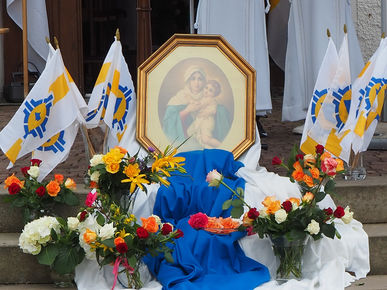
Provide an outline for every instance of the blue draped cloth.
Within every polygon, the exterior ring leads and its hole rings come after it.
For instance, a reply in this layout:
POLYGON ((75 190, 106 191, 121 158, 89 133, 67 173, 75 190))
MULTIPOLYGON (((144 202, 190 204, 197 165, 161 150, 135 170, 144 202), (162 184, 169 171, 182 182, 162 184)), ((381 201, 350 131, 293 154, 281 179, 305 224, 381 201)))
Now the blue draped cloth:
POLYGON ((161 257, 145 257, 144 261, 163 286, 163 289, 181 290, 186 289, 220 289, 225 290, 230 289, 253 289, 261 284, 270 280, 270 274, 265 266, 245 256, 237 241, 245 235, 241 232, 235 232, 225 235, 218 235, 202 230, 195 230, 187 223, 190 215, 201 212, 213 217, 230 217, 230 210, 222 211, 222 203, 231 197, 232 193, 222 185, 218 188, 210 187, 205 180, 208 172, 215 169, 226 177, 225 181, 231 188, 244 187, 245 181, 234 174, 243 164, 234 160, 233 155, 227 151, 212 149, 213 150, 194 151, 178 154, 186 158, 185 167, 189 176, 173 176, 168 180, 172 183, 168 188, 161 186, 157 195, 154 208, 154 214, 158 215, 165 222, 169 222, 184 232, 184 237, 177 240, 175 245, 171 245, 174 249, 173 256, 174 260, 173 264, 167 262, 161 257))

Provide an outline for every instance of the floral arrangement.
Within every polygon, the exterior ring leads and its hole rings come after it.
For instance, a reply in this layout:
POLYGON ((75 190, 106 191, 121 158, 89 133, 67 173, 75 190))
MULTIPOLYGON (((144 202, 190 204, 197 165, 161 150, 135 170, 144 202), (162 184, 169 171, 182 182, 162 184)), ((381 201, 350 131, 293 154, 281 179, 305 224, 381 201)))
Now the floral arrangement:
POLYGON ((145 191, 147 190, 144 184, 155 183, 160 183, 168 186, 169 182, 164 178, 170 177, 172 172, 177 171, 182 174, 186 172, 183 167, 185 158, 175 156, 177 150, 169 146, 161 153, 157 154, 153 148, 149 148, 146 157, 140 158, 137 154, 130 156, 125 149, 117 146, 104 155, 100 154, 94 155, 90 161, 90 166, 88 172, 88 176, 91 188, 97 188, 104 193, 108 193, 114 202, 119 203, 121 198, 129 192, 131 194, 138 188, 145 191))
POLYGON ((89 259, 96 259, 100 266, 114 264, 113 273, 115 277, 113 288, 114 289, 118 274, 123 272, 126 274, 129 288, 134 288, 138 289, 142 287, 139 271, 140 262, 143 256, 150 253, 153 257, 161 253, 168 262, 174 262, 171 254, 172 249, 166 245, 183 236, 183 232, 178 229, 174 229, 170 223, 162 223, 159 217, 155 215, 145 218, 141 217, 141 225, 137 223, 137 218, 132 214, 122 210, 121 207, 113 203, 109 203, 109 197, 105 194, 98 193, 94 189, 87 197, 86 202, 87 208, 80 213, 79 218, 81 222, 78 228, 80 235, 80 243, 89 259))
MULTIPOLYGON (((318 203, 324 199, 327 194, 334 194, 335 185, 334 178, 337 174, 343 173, 344 169, 342 160, 335 158, 320 145, 316 145, 316 154, 298 154, 296 146, 291 153, 287 165, 278 157, 273 158, 272 164, 284 167, 291 181, 298 183, 302 198, 292 197, 282 202, 273 196, 266 197, 262 202, 263 207, 259 210, 245 203, 243 199, 243 189, 239 188, 235 191, 230 189, 233 193, 232 197, 223 204, 223 210, 235 205, 237 209, 231 212, 233 217, 240 217, 244 205, 249 209, 243 216, 243 223, 240 230, 247 230, 249 235, 257 233, 260 238, 269 237, 272 242, 275 255, 280 256, 280 264, 277 271, 277 276, 288 277, 291 273, 297 278, 301 277, 300 261, 303 251, 303 247, 308 237, 318 240, 324 236, 331 238, 340 237, 334 223, 335 219, 340 219, 346 224, 351 222, 353 214, 348 207, 344 208, 338 205, 335 209, 329 208, 320 208, 318 203), (295 247, 289 246, 294 242, 298 245, 295 247), (275 246, 279 243, 286 248, 275 246)), ((223 175, 213 170, 206 176, 210 186, 226 185, 223 181, 223 175)))
POLYGON ((79 244, 79 234, 77 230, 78 218, 70 217, 66 221, 59 217, 45 216, 34 220, 26 224, 19 238, 19 246, 23 251, 25 253, 31 254, 36 256, 39 263, 44 265, 48 265, 52 269, 59 274, 68 274, 73 273, 76 266, 83 260, 85 253, 79 244))
POLYGON ((54 175, 54 179, 47 182, 38 182, 39 172, 39 167, 42 161, 38 159, 31 159, 31 166, 20 168, 24 178, 20 179, 13 174, 4 180, 4 188, 8 189, 9 195, 4 198, 4 202, 9 202, 12 206, 22 208, 22 212, 24 223, 25 224, 39 217, 46 215, 53 215, 53 208, 55 204, 65 204, 71 206, 79 205, 79 199, 73 192, 76 188, 76 184, 73 179, 69 178, 65 180, 63 175, 59 174, 54 175))
POLYGON ((236 219, 230 217, 226 218, 218 217, 209 217, 205 214, 200 212, 190 216, 188 222, 192 228, 197 229, 203 229, 210 232, 217 234, 228 234, 232 232, 237 231, 240 225, 240 221, 236 219))

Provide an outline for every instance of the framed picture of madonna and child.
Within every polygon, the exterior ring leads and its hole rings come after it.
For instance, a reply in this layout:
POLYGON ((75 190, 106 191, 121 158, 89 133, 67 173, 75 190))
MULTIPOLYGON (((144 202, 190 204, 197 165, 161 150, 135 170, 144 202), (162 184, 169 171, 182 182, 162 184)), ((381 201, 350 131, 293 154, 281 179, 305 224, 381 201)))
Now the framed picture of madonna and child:
POLYGON ((232 151, 236 159, 255 142, 255 71, 220 35, 175 34, 144 62, 138 69, 137 114, 137 139, 146 147, 152 147, 159 151, 171 144, 175 147, 183 143, 178 151, 187 151, 208 148, 217 148, 232 151))

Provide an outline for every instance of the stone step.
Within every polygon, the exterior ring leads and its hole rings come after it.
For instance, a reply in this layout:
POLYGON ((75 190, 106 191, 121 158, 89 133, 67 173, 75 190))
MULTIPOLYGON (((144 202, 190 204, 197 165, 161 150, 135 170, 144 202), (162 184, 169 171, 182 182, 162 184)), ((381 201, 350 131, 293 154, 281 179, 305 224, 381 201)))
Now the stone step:
MULTIPOLYGON (((3 199, 7 194, 8 196, 8 192, 1 187, 0 194, 0 233, 13 232, 20 232, 23 228, 23 223, 22 216, 20 208, 12 207, 11 204, 4 202, 3 199)), ((62 205, 58 205, 55 209, 57 214, 63 217, 76 216, 79 211, 79 206, 73 207, 62 205)), ((80 201, 80 206, 84 205, 84 203, 88 190, 86 189, 81 189, 76 191, 80 201)))
POLYGON ((386 290, 387 288, 387 275, 372 275, 362 279, 361 279, 353 283, 348 287, 345 288, 345 290, 386 290))
MULTIPOLYGON (((3 290, 22 290, 26 289, 31 290, 58 290, 58 286, 56 286, 53 284, 0 284, 0 289, 3 290)), ((78 288, 74 287, 67 287, 66 290, 75 290, 78 288)))
POLYGON ((383 223, 387 223, 387 210, 384 208, 387 203, 387 178, 384 176, 368 176, 365 180, 357 181, 347 181, 336 177, 336 195, 332 197, 337 205, 347 206, 348 205, 354 213, 354 218, 355 218, 364 224, 383 223))
MULTIPOLYGON (((367 233, 369 237, 370 262, 371 268, 370 275, 387 275, 387 268, 386 264, 387 258, 387 222, 382 224, 364 224, 364 229, 367 233)), ((387 290, 387 283, 385 288, 387 290)))

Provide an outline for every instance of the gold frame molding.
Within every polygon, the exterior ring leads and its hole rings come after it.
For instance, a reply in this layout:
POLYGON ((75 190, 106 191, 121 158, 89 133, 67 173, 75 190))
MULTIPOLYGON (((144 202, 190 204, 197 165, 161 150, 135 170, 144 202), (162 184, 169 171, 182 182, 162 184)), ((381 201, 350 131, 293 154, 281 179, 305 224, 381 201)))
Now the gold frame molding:
MULTIPOLYGON (((255 112, 256 72, 222 36, 218 35, 175 34, 168 40, 143 63, 138 68, 137 95, 137 115, 136 136, 138 141, 145 147, 153 147, 159 152, 164 150, 166 146, 172 143, 175 147, 181 143, 176 144, 166 136, 161 124, 160 111, 163 107, 167 107, 168 99, 160 97, 163 90, 171 92, 181 90, 182 85, 178 88, 178 79, 183 78, 176 68, 182 64, 188 64, 197 61, 205 64, 209 63, 209 72, 213 68, 212 74, 223 80, 224 93, 230 101, 224 97, 224 101, 229 107, 232 117, 230 128, 218 148, 231 151, 236 159, 255 142, 255 112), (169 73, 169 86, 165 85, 169 73), (215 73, 216 69, 222 73, 215 73)), ((185 143, 179 151, 195 150, 188 147, 184 149, 185 143)), ((164 94, 170 97, 173 95, 164 94)))

